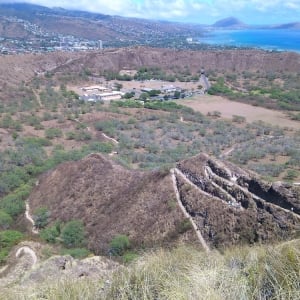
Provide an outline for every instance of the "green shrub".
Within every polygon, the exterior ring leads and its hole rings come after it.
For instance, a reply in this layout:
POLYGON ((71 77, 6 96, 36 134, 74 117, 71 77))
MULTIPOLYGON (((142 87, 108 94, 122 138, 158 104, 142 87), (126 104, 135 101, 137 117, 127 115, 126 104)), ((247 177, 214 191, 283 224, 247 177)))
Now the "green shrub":
POLYGON ((72 249, 66 249, 62 250, 62 255, 70 255, 75 258, 80 259, 82 259, 86 257, 90 254, 90 251, 88 249, 84 248, 74 248, 72 249))
POLYGON ((192 229, 192 225, 189 219, 187 218, 183 220, 179 223, 179 224, 177 228, 178 232, 182 234, 183 233, 184 233, 189 230, 192 229))
POLYGON ((84 235, 85 237, 84 231, 84 227, 82 222, 77 220, 72 220, 65 224, 64 228, 63 226, 61 237, 63 242, 65 246, 70 247, 78 247, 84 244, 84 235))
POLYGON ((35 226, 40 229, 40 228, 44 228, 48 223, 48 219, 50 215, 50 213, 46 207, 41 207, 37 209, 36 209, 33 214, 33 218, 35 223, 35 226))
POLYGON ((89 145, 90 150, 94 152, 107 153, 111 153, 113 149, 113 145, 111 143, 107 142, 94 142, 89 145))
POLYGON ((121 255, 123 255, 126 250, 130 248, 130 243, 129 238, 125 235, 116 235, 112 240, 110 244, 110 250, 111 254, 116 256, 121 255))
POLYGON ((0 210, 0 229, 8 229, 12 223, 13 221, 12 217, 6 212, 4 210, 0 210))
POLYGON ((52 139, 57 138, 62 136, 62 132, 61 129, 57 128, 49 128, 45 130, 45 137, 49 139, 52 139))
POLYGON ((13 246, 19 242, 23 237, 23 235, 21 232, 12 230, 8 230, 0 232, 0 248, 8 248, 13 246))
POLYGON ((9 253, 9 250, 6 248, 2 249, 0 249, 0 265, 4 263, 5 263, 7 257, 9 253))
POLYGON ((40 231, 40 237, 47 242, 51 243, 55 243, 60 235, 60 229, 59 224, 55 224, 52 226, 50 226, 40 231))
POLYGON ((15 192, 4 197, 0 202, 0 208, 12 217, 14 218, 16 217, 25 211, 25 203, 23 199, 17 194, 15 192))
POLYGON ((135 260, 139 257, 139 255, 131 251, 127 251, 123 254, 122 259, 124 263, 129 263, 135 260))

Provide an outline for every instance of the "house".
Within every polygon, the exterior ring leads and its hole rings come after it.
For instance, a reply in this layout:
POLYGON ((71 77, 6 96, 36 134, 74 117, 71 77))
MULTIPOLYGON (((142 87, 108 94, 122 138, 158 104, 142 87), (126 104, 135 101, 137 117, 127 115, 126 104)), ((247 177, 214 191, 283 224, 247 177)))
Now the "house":
POLYGON ((124 94, 123 92, 116 91, 112 91, 112 92, 88 94, 85 94, 79 98, 82 100, 86 102, 91 102, 104 101, 108 101, 117 100, 121 99, 124 94))
POLYGON ((81 88, 84 92, 96 92, 94 91, 102 92, 106 92, 110 90, 106 87, 101 86, 97 85, 94 86, 90 86, 81 88))

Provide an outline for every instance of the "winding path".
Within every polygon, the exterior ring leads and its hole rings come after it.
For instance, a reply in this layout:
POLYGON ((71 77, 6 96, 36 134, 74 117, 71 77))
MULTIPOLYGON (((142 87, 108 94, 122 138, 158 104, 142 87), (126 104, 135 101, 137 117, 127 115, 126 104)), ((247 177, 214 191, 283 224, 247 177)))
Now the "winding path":
POLYGON ((114 142, 115 144, 119 144, 119 142, 115 139, 108 136, 104 133, 101 134, 105 137, 105 138, 110 140, 114 142))
POLYGON ((16 250, 15 255, 9 257, 9 263, 0 270, 0 291, 2 287, 7 287, 7 288, 11 285, 18 283, 23 278, 27 271, 31 270, 38 262, 38 258, 36 253, 30 245, 27 245, 23 242, 16 250))
POLYGON ((25 206, 26 208, 25 213, 25 217, 32 225, 32 230, 31 230, 33 234, 38 234, 39 232, 35 227, 35 223, 31 215, 30 214, 30 208, 28 200, 27 199, 25 206))
POLYGON ((23 255, 29 255, 31 257, 32 261, 32 268, 37 262, 37 256, 34 250, 28 246, 23 246, 19 248, 16 253, 16 258, 18 258, 22 256, 23 255))
POLYGON ((193 219, 187 211, 183 204, 182 203, 177 185, 177 181, 175 173, 176 169, 171 169, 170 171, 172 179, 173 186, 176 196, 176 198, 180 208, 184 214, 186 218, 188 218, 192 225, 199 240, 199 241, 206 252, 210 252, 210 249, 204 239, 199 229, 193 219))

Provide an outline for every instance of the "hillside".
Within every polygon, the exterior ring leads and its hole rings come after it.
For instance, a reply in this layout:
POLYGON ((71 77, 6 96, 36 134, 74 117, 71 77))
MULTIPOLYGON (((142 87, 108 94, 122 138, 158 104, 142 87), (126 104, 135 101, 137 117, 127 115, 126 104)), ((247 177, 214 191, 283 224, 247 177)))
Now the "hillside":
POLYGON ((1 72, 0 81, 0 85, 5 91, 5 86, 18 85, 23 81, 27 82, 37 75, 39 76, 43 75, 47 72, 54 73, 65 73, 70 72, 77 73, 87 69, 92 71, 93 73, 98 74, 106 70, 118 72, 123 69, 133 69, 145 66, 159 66, 164 70, 169 71, 176 66, 180 68, 188 67, 191 72, 197 72, 201 69, 232 72, 254 71, 273 72, 283 70, 289 72, 297 72, 300 66, 299 59, 299 54, 293 53, 270 53, 262 51, 252 50, 196 51, 176 51, 169 49, 162 49, 142 47, 136 47, 132 48, 113 49, 96 52, 72 53, 59 52, 46 54, 30 54, 11 56, 0 56, 0 68, 1 72))
MULTIPOLYGON (((83 11, 69 10, 61 8, 52 8, 26 3, 7 3, 5 4, 0 4, 0 15, 10 18, 17 18, 38 26, 46 32, 53 34, 71 35, 86 39, 112 41, 117 41, 125 38, 131 41, 145 41, 145 39, 156 39, 168 35, 175 37, 179 35, 201 34, 202 30, 200 26, 170 22, 163 22, 144 19, 130 18, 106 15, 99 13, 92 13, 83 11)), ((25 38, 24 34, 22 37, 25 38)))
POLYGON ((172 242, 179 239, 196 240, 192 232, 184 233, 181 227, 184 222, 184 215, 177 206, 175 194, 169 172, 165 173, 157 171, 150 172, 130 171, 97 154, 92 154, 78 162, 72 162, 63 164, 56 169, 44 175, 39 179, 39 183, 30 196, 29 201, 33 211, 39 207, 46 206, 51 213, 50 222, 60 220, 64 222, 74 219, 82 220, 86 228, 88 243, 88 247, 96 253, 107 253, 110 241, 117 234, 126 234, 137 247, 151 247, 155 245, 172 242))
POLYGON ((50 222, 59 221, 66 222, 73 219, 82 220, 86 228, 89 248, 97 253, 106 253, 110 240, 117 234, 127 234, 137 247, 174 242, 179 238, 196 241, 192 228, 188 227, 188 234, 184 234, 184 216, 176 202, 182 203, 191 219, 210 247, 221 247, 244 243, 265 242, 292 237, 299 229, 300 221, 299 190, 287 185, 268 185, 257 179, 252 175, 233 165, 225 166, 203 155, 178 163, 178 168, 171 177, 170 172, 151 171, 153 172, 129 171, 97 154, 92 154, 81 161, 66 163, 40 177, 37 185, 29 197, 30 206, 33 211, 41 207, 47 207, 50 213, 50 222), (176 183, 176 188, 172 184, 172 176, 176 183), (178 202, 176 198, 177 188, 179 193, 178 202))

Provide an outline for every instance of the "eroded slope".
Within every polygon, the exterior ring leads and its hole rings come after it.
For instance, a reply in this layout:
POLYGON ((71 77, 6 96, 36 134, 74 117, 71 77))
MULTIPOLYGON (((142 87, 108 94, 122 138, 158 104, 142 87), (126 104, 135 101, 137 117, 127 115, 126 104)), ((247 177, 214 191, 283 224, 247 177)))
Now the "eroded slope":
POLYGON ((293 186, 277 182, 273 184, 266 183, 256 178, 254 174, 245 171, 231 164, 218 162, 203 154, 181 162, 177 166, 177 181, 182 201, 185 206, 195 221, 206 241, 216 246, 224 246, 244 242, 263 242, 272 240, 289 238, 299 233, 300 225, 299 209, 300 205, 299 191, 293 186))
MULTIPOLYGON (((97 253, 102 252, 107 253, 111 239, 117 234, 126 234, 138 246, 144 245, 149 246, 177 240, 181 235, 180 223, 184 220, 184 215, 176 205, 176 198, 169 172, 161 172, 157 171, 145 172, 128 170, 97 154, 93 154, 78 162, 64 163, 54 170, 49 172, 40 178, 39 183, 31 195, 29 201, 32 210, 45 205, 51 213, 51 221, 60 220, 64 222, 74 219, 82 220, 87 231, 88 247, 97 253)), ((181 238, 195 240, 194 232, 190 230, 181 238)))

